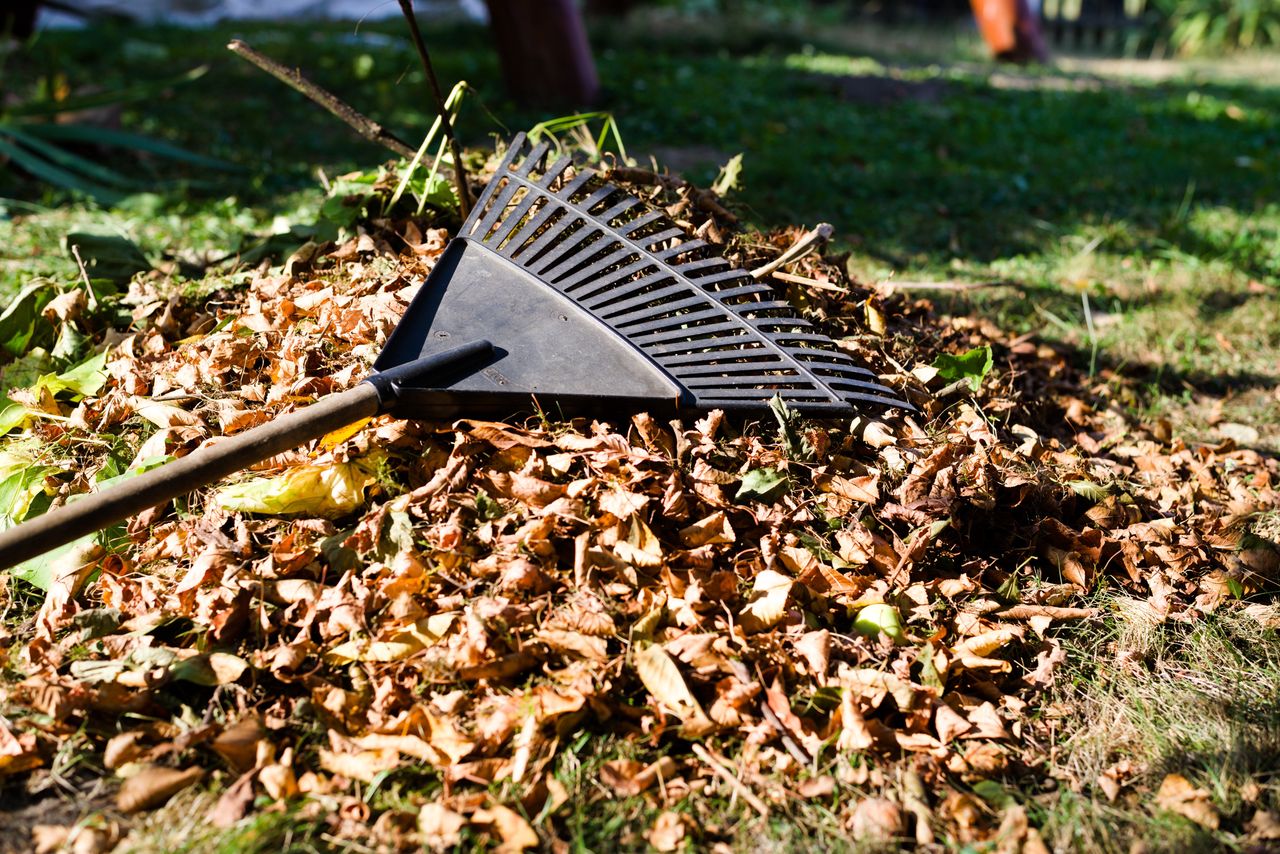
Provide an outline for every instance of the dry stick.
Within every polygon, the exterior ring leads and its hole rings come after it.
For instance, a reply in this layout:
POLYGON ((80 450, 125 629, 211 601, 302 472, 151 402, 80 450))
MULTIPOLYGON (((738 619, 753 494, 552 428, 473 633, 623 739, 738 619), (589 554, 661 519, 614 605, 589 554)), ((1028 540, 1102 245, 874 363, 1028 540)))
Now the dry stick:
POLYGON ((230 50, 310 99, 350 126, 366 139, 389 149, 402 157, 413 158, 416 154, 416 150, 376 122, 356 110, 328 91, 307 80, 298 70, 285 67, 239 40, 233 40, 226 45, 230 50))
POLYGON ((696 743, 691 745, 693 752, 709 765, 713 772, 729 783, 734 790, 739 795, 763 817, 769 817, 770 809, 743 783, 726 768, 706 749, 696 743))
POLYGON ((896 281, 891 279, 881 283, 886 286, 898 290, 927 290, 966 291, 994 287, 1022 287, 1021 283, 1014 281, 1003 280, 984 282, 969 282, 947 281, 930 282, 926 281, 896 281))
POLYGON ((449 116, 449 112, 412 7, 412 0, 399 0, 399 4, 408 23, 414 44, 427 75, 437 108, 443 133, 449 144, 454 164, 454 176, 460 204, 460 211, 463 219, 469 215, 472 205, 460 149, 449 116))
POLYGON ((833 227, 828 223, 819 223, 815 228, 807 232, 797 239, 793 245, 782 254, 770 262, 750 272, 755 279, 761 279, 772 274, 783 267, 803 257, 820 244, 830 239, 834 231, 833 227))
POLYGON ((772 272, 772 278, 789 283, 798 284, 815 288, 839 293, 848 294, 849 290, 840 286, 806 277, 779 271, 772 272))

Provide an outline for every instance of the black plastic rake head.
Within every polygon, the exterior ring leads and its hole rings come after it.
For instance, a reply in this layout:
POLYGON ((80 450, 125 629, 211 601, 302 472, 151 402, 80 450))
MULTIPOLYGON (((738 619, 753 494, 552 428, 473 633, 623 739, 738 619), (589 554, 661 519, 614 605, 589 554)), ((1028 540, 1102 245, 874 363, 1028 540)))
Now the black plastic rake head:
POLYGON ((383 372, 476 339, 491 341, 495 348, 486 365, 440 379, 431 388, 400 387, 394 411, 405 416, 442 417, 456 413, 504 415, 527 409, 533 397, 545 411, 575 414, 642 408, 665 410, 760 410, 777 394, 792 407, 812 416, 847 416, 866 406, 912 408, 782 301, 772 299, 772 289, 731 266, 709 246, 629 194, 561 158, 548 166, 549 144, 533 145, 518 135, 471 214, 411 304, 374 367, 383 372))

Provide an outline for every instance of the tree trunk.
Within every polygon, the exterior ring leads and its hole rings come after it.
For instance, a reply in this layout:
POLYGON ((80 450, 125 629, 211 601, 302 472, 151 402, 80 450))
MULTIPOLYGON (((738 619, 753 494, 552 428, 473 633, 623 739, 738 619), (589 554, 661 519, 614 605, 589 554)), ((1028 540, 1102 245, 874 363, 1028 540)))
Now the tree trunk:
POLYGON ((486 0, 508 92, 523 103, 563 106, 586 106, 595 102, 599 93, 598 79, 581 13, 573 0, 486 0))

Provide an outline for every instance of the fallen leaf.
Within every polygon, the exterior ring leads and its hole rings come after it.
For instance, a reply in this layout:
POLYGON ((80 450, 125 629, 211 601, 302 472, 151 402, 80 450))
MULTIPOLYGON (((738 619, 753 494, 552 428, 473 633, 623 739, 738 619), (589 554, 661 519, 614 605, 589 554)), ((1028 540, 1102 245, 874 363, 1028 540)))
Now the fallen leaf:
POLYGON ((525 818, 515 811, 501 804, 485 809, 478 810, 470 816, 473 823, 491 826, 500 841, 495 850, 496 854, 512 854, 539 846, 539 837, 525 818))
POLYGON ((1212 804, 1208 790, 1195 787, 1182 775, 1174 773, 1166 776, 1156 794, 1155 800, 1157 807, 1180 815, 1208 829, 1215 830, 1219 827, 1220 819, 1218 812, 1212 804))
POLYGON ((646 838, 655 849, 661 852, 671 852, 680 847, 685 838, 687 832, 683 817, 678 813, 669 810, 661 813, 655 821, 646 838))
POLYGON ((202 779, 204 775, 204 770, 197 767, 180 770, 157 766, 148 766, 127 779, 120 788, 117 794, 117 806, 122 812, 129 813, 153 808, 161 805, 178 792, 202 779))
POLYGON ((323 465, 304 465, 291 468, 279 475, 247 480, 220 488, 213 495, 214 504, 223 510, 268 515, 303 515, 338 518, 349 514, 364 505, 366 489, 376 481, 376 476, 366 461, 323 465))
POLYGON ((739 614, 740 625, 749 634, 763 631, 776 625, 781 621, 787 610, 787 605, 795 580, 776 571, 765 569, 758 574, 753 582, 752 599, 739 614))
POLYGON ((642 682, 653 697, 682 720, 684 732, 692 736, 710 731, 714 726, 697 700, 689 689, 676 663, 661 645, 653 644, 635 653, 633 658, 636 670, 642 682))

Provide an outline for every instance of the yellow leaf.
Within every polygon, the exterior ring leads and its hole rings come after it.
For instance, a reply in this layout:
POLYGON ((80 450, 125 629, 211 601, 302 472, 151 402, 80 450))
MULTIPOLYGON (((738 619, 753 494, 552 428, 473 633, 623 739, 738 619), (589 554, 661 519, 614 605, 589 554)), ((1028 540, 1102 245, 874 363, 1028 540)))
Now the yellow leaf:
POLYGON ((364 504, 364 490, 376 481, 367 463, 362 461, 324 465, 304 465, 291 468, 279 475, 252 479, 221 488, 214 495, 216 505, 224 510, 271 515, 285 515, 298 514, 336 518, 350 514, 364 504))
POLYGON ((682 720, 685 732, 691 736, 710 730, 713 725, 685 682, 676 663, 660 645, 653 644, 637 652, 634 657, 635 668, 643 684, 655 699, 682 720))
POLYGON ((356 434, 370 422, 372 418, 364 418, 349 425, 334 430, 322 437, 319 444, 322 448, 329 450, 339 445, 356 434))

